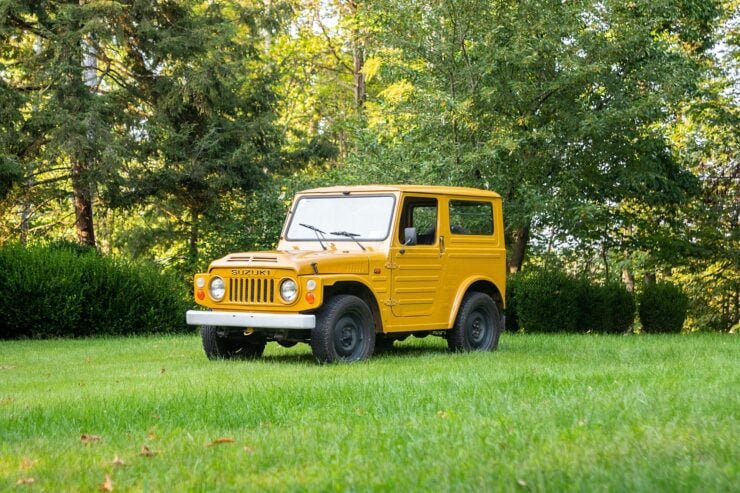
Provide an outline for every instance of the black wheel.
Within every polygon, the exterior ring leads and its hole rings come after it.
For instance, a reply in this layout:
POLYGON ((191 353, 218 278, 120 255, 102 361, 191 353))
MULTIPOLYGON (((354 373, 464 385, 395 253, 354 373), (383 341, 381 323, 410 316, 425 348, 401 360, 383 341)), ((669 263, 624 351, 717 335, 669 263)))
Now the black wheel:
POLYGON ((201 334, 203 346, 206 355, 210 360, 221 359, 250 359, 262 356, 266 343, 265 338, 258 334, 253 334, 249 336, 228 336, 223 329, 213 326, 201 326, 201 334))
POLYGON ((345 362, 361 361, 368 358, 372 355, 375 342, 374 322, 371 311, 365 302, 359 298, 351 295, 338 295, 328 300, 318 313, 316 326, 311 335, 311 345, 314 356, 320 363, 345 362))
POLYGON ((453 351, 488 351, 496 349, 501 330, 498 308, 490 296, 479 292, 466 293, 460 308, 453 328, 447 333, 448 348, 453 351))

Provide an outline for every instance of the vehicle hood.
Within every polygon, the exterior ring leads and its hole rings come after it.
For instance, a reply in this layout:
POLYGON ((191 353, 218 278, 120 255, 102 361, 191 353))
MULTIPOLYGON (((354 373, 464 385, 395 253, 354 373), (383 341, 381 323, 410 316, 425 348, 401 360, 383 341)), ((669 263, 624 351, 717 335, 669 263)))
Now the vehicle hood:
POLYGON ((259 268, 286 269, 294 270, 300 275, 317 274, 369 274, 370 255, 364 252, 335 250, 327 250, 325 251, 269 251, 234 253, 214 261, 210 264, 209 271, 214 269, 259 268))

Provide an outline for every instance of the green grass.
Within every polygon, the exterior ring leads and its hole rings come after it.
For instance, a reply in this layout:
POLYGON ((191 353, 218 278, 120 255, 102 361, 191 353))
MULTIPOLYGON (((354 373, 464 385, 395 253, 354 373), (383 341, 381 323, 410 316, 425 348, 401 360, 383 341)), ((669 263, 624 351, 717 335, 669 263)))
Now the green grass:
POLYGON ((265 359, 255 362, 207 361, 195 336, 0 342, 0 491, 97 491, 108 474, 116 491, 312 490, 329 491, 737 491, 740 479, 737 463, 740 457, 738 339, 728 335, 650 336, 503 335, 500 350, 490 354, 447 354, 443 340, 431 338, 403 343, 389 355, 349 366, 315 366, 305 345, 288 350, 269 344, 265 359), (98 435, 101 440, 83 444, 81 434, 98 435), (208 447, 210 442, 225 436, 235 441, 208 447), (157 454, 150 457, 139 454, 145 445, 157 454), (111 464, 116 454, 126 463, 122 467, 111 464), (23 478, 34 478, 33 484, 15 485, 23 478))

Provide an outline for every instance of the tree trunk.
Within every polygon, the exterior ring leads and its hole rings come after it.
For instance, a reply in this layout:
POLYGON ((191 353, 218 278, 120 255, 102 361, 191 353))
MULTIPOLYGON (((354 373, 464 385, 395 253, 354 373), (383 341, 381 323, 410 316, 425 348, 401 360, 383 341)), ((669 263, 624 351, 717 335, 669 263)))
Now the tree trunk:
MULTIPOLYGON (((35 182, 34 172, 35 168, 35 161, 31 159, 27 172, 29 177, 26 183, 27 188, 24 196, 21 214, 20 233, 20 243, 25 246, 27 243, 30 226, 30 219, 33 212, 33 204, 31 200, 31 190, 35 182)), ((36 56, 40 57, 42 53, 42 37, 37 35, 34 39, 33 49, 36 56)), ((36 113, 38 106, 35 102, 32 106, 32 113, 36 113)))
POLYGON ((602 242, 601 249, 601 255, 604 266, 605 272, 605 283, 608 284, 609 282, 610 274, 608 258, 608 251, 606 245, 602 242))
POLYGON ((365 76, 363 70, 365 63, 365 46, 362 27, 358 25, 359 19, 359 6, 357 0, 349 0, 345 6, 343 15, 351 18, 354 25, 351 32, 353 63, 354 92, 356 108, 361 111, 364 107, 366 99, 366 85, 365 76))
POLYGON ((29 227, 29 221, 31 213, 31 204, 30 199, 26 198, 22 207, 21 215, 20 232, 20 236, 19 238, 20 244, 25 246, 27 243, 29 227))
POLYGON ((634 293, 634 277, 631 271, 625 268, 622 272, 622 280, 625 285, 628 292, 634 293))
POLYGON ((198 224, 199 218, 199 212, 195 208, 191 208, 191 213, 190 234, 189 241, 188 260, 192 268, 196 267, 198 259, 198 252, 199 230, 198 224))
POLYGON ((522 265, 525 257, 529 239, 530 237, 530 225, 525 225, 525 226, 517 229, 512 233, 511 254, 509 259, 508 268, 510 273, 516 273, 521 271, 522 265))
POLYGON ((30 231, 30 219, 33 211, 32 209, 33 205, 31 201, 31 189, 35 181, 33 173, 33 165, 30 165, 29 178, 26 183, 26 189, 23 200, 21 212, 20 233, 20 243, 25 246, 27 244, 29 229, 30 231))
POLYGON ((366 92, 365 77, 363 71, 365 61, 364 58, 364 44, 359 39, 355 39, 353 43, 353 60, 354 64, 353 69, 355 93, 355 101, 357 109, 363 109, 366 99, 366 92))
MULTIPOLYGON (((79 244, 96 247, 93 216, 93 199, 92 184, 89 174, 91 167, 91 160, 85 151, 79 150, 71 156, 71 176, 75 216, 75 225, 79 244)), ((95 41, 90 37, 82 40, 80 46, 82 53, 81 61, 82 71, 82 82, 91 92, 95 90, 98 82, 97 73, 97 63, 95 41)), ((94 138, 92 132, 89 128, 86 137, 91 142, 94 138)))
POLYGON ((89 179, 86 175, 87 170, 83 160, 74 157, 72 161, 71 172, 74 205, 75 211, 75 224, 78 240, 80 244, 95 247, 96 243, 94 231, 92 193, 89 179))

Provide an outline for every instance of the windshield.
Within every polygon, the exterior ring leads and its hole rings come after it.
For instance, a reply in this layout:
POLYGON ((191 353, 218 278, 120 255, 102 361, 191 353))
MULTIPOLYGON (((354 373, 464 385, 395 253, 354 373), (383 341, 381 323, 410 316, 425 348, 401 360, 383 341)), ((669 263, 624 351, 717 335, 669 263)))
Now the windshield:
POLYGON ((318 238, 331 241, 352 241, 359 240, 376 241, 383 240, 388 236, 395 200, 394 196, 335 196, 331 197, 301 197, 295 207, 287 233, 286 238, 293 241, 310 240, 314 241, 318 238))

